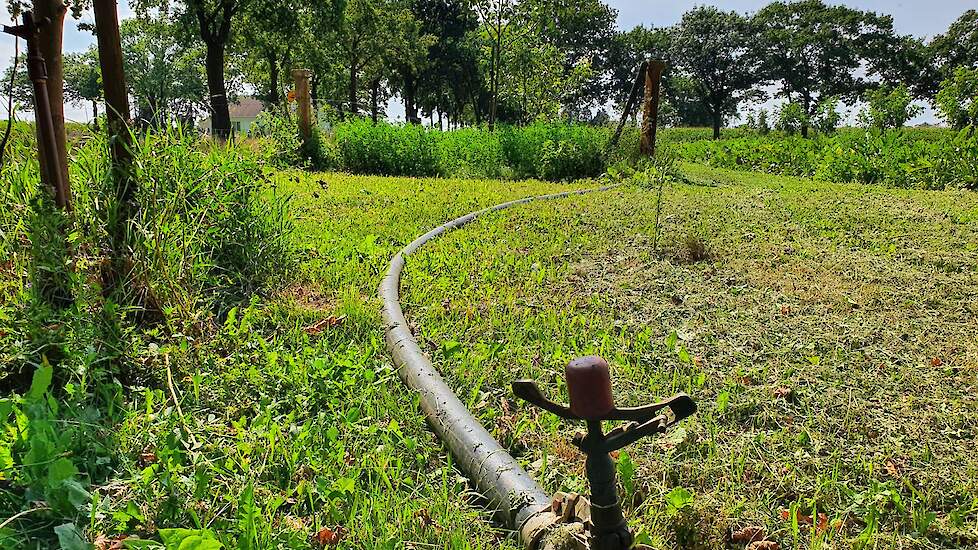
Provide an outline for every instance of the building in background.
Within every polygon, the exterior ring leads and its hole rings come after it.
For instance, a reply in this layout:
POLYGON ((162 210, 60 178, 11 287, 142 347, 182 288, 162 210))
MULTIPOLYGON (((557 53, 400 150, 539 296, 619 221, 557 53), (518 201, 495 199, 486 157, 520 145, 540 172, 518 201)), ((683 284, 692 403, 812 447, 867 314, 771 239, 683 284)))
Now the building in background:
MULTIPOLYGON (((249 97, 242 97, 229 105, 229 110, 232 130, 235 135, 246 135, 259 114, 263 111, 264 105, 260 100, 249 97)), ((205 133, 210 134, 212 130, 211 121, 211 117, 209 116, 198 122, 197 127, 205 133)))

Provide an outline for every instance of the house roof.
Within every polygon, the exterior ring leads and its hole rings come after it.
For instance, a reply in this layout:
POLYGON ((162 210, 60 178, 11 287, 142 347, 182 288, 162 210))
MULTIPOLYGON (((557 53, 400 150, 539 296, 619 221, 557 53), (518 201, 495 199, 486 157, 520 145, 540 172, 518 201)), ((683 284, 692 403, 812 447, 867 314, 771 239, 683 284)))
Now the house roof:
POLYGON ((231 118, 255 118, 262 111, 264 106, 262 102, 254 98, 248 97, 241 97, 239 100, 229 105, 229 113, 231 118))

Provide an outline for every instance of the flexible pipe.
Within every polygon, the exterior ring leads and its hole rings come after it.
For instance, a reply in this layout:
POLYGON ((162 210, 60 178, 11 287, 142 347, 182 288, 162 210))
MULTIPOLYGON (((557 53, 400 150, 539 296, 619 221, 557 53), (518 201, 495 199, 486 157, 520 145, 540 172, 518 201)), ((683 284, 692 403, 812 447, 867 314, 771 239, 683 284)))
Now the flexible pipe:
POLYGON ((485 214, 537 200, 549 200, 611 189, 617 185, 600 187, 529 197, 500 204, 462 216, 435 228, 414 240, 394 256, 379 289, 387 348, 404 383, 420 395, 420 405, 435 433, 446 444, 460 466, 504 523, 518 532, 523 546, 533 550, 556 520, 551 511, 551 499, 544 491, 502 447, 466 408, 421 350, 408 325, 399 302, 399 285, 406 258, 428 242, 442 234, 460 227, 485 214))

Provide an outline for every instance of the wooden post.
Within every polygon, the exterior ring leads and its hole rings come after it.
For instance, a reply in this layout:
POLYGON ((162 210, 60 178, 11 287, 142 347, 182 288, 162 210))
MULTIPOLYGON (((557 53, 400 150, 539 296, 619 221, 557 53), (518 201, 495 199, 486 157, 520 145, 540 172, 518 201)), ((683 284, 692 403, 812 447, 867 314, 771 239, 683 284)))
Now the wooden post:
POLYGON ((656 131, 660 96, 661 79, 665 66, 664 62, 656 60, 648 64, 645 76, 645 92, 643 110, 643 117, 640 148, 641 155, 654 156, 656 131))
MULTIPOLYGON (((45 83, 48 97, 51 122, 54 132, 56 152, 51 158, 57 158, 57 164, 49 167, 41 165, 42 179, 50 184, 63 181, 66 204, 70 204, 69 179, 64 111, 63 59, 62 54, 63 26, 66 9, 65 3, 61 0, 33 0, 33 21, 36 25, 38 36, 38 44, 36 48, 46 67, 45 83), (60 176, 54 176, 52 170, 60 170, 60 176)), ((41 138, 38 126, 38 145, 44 155, 49 155, 45 151, 46 144, 41 138)), ((71 210, 69 205, 65 210, 71 210)))
POLYGON ((129 99, 125 79, 116 0, 94 0, 93 4, 103 88, 106 105, 106 113, 108 130, 111 141, 111 151, 114 168, 119 168, 129 164, 131 156, 129 145, 130 137, 128 126, 130 115, 129 99))
POLYGON ((23 14, 23 24, 14 27, 4 26, 4 32, 24 38, 27 44, 27 74, 33 85, 35 120, 40 171, 42 182, 50 187, 56 205, 65 212, 71 212, 71 194, 67 176, 67 167, 59 151, 65 150, 63 117, 61 122, 59 134, 49 87, 49 75, 40 40, 41 34, 40 30, 43 25, 54 25, 49 18, 40 24, 36 23, 33 12, 29 11, 23 14))
POLYGON ((111 270, 103 272, 104 290, 107 296, 123 289, 132 264, 129 254, 129 225, 137 211, 137 184, 131 173, 132 154, 131 149, 131 137, 129 128, 130 108, 125 78, 116 0, 94 0, 93 5, 103 89, 106 106, 107 130, 109 139, 111 162, 110 174, 114 189, 115 208, 108 217, 107 226, 111 248, 111 270))
POLYGON ((312 113, 311 104, 310 87, 311 71, 307 69, 293 69, 291 73, 295 84, 295 91, 297 104, 298 124, 300 132, 300 136, 305 140, 309 140, 312 135, 312 124, 311 117, 312 113))

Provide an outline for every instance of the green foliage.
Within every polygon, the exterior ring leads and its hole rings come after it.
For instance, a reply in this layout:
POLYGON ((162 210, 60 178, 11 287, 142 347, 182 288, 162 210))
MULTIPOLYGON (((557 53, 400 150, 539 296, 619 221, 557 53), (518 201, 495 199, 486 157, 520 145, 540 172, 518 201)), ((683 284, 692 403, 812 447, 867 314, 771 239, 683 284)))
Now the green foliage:
POLYGON ((806 116, 811 116, 821 101, 829 97, 851 98, 864 86, 857 74, 859 68, 877 57, 889 38, 893 36, 892 19, 872 12, 857 10, 846 6, 828 5, 821 0, 804 0, 793 2, 774 1, 757 12, 753 18, 763 59, 761 74, 778 85, 790 101, 799 102, 806 116))
POLYGON ((554 181, 598 176, 606 169, 603 151, 609 137, 608 132, 598 128, 578 125, 541 123, 523 127, 508 127, 501 130, 500 139, 503 156, 517 177, 532 177, 554 181))
POLYGON ((811 120, 812 127, 818 132, 824 134, 830 134, 835 132, 839 126, 842 116, 838 110, 838 98, 827 98, 820 102, 816 109, 815 113, 811 120))
POLYGON ((365 118, 338 124, 335 129, 335 138, 338 145, 344 168, 355 173, 391 175, 430 176, 438 175, 440 171, 438 162, 437 139, 435 132, 418 125, 393 125, 385 122, 373 123, 365 118))
POLYGON ((439 164, 441 173, 458 177, 480 177, 493 178, 502 176, 506 170, 500 140, 500 133, 477 128, 464 128, 440 133, 438 139, 438 148, 439 164))
POLYGON ((968 126, 978 126, 978 68, 972 68, 960 67, 954 72, 953 76, 943 81, 939 92, 936 97, 936 105, 946 122, 954 128, 962 129, 968 126))
POLYGON ((860 121, 868 127, 880 130, 896 129, 904 126, 908 120, 919 114, 921 108, 915 105, 907 87, 901 84, 897 86, 888 86, 884 85, 867 91, 863 96, 867 104, 864 110, 860 115, 860 121))
POLYGON ((975 157, 978 152, 978 137, 967 130, 960 133, 905 131, 901 132, 859 131, 844 131, 831 136, 803 139, 798 137, 774 138, 740 138, 713 143, 702 141, 685 144, 681 152, 685 158, 727 168, 814 178, 834 182, 854 182, 904 188, 944 189, 949 188, 975 189, 976 185, 975 157))
POLYGON ((311 139, 305 142, 300 138, 297 122, 287 113, 283 114, 268 110, 261 112, 249 129, 249 136, 262 141, 258 153, 269 163, 279 168, 298 167, 324 171, 336 169, 340 166, 339 152, 334 141, 325 136, 318 127, 314 127, 311 139))
POLYGON ((757 131, 760 135, 764 136, 770 134, 771 128, 768 119, 768 111, 765 109, 759 109, 757 116, 757 131))
POLYGON ((810 124, 807 112, 801 104, 794 102, 787 102, 780 107, 778 114, 776 125, 777 130, 792 135, 799 133, 810 124))
POLYGON ((754 53, 758 50, 750 46, 756 36, 747 18, 735 12, 724 12, 713 7, 699 6, 685 13, 673 31, 671 55, 678 67, 693 78, 697 98, 706 106, 711 115, 717 138, 720 126, 725 118, 736 112, 738 104, 744 99, 757 94, 760 57, 754 53))

